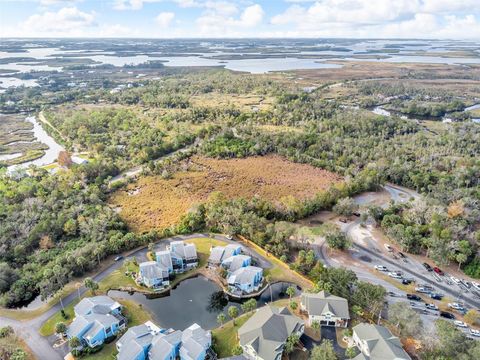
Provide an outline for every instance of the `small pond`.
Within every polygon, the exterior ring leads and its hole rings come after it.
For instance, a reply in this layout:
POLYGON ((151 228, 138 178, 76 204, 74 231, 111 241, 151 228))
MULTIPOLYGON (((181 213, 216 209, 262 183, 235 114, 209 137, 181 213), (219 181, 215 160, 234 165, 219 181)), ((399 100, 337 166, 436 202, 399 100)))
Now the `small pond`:
MULTIPOLYGON (((182 330, 196 322, 205 329, 212 329, 218 326, 217 319, 217 315, 222 311, 226 312, 229 306, 236 306, 240 308, 240 303, 228 300, 219 286, 213 282, 202 276, 193 278, 182 281, 178 286, 171 290, 168 296, 148 299, 145 295, 138 293, 130 294, 120 291, 110 291, 109 295, 115 297, 133 300, 143 306, 153 314, 153 320, 160 326, 164 328, 172 328, 182 330)), ((288 298, 284 291, 292 284, 282 282, 272 285, 272 297, 273 301, 284 298, 288 298)), ((270 289, 268 289, 257 299, 258 306, 262 306, 271 300, 270 289)), ((301 292, 297 287, 297 295, 301 292)))

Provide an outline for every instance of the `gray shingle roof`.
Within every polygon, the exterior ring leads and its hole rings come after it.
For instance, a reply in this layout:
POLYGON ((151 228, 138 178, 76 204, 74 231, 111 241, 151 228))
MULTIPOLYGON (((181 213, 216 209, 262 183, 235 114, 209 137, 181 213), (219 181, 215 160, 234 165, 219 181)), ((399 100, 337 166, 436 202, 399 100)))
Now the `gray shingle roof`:
POLYGON ((143 352, 143 347, 138 343, 134 340, 129 341, 124 348, 123 346, 120 352, 119 352, 117 356, 117 360, 132 360, 136 359, 139 355, 139 354, 143 352))
POLYGON ((97 296, 85 298, 80 301, 76 306, 75 304, 74 310, 77 315, 84 315, 90 313, 88 312, 93 312, 101 314, 107 314, 112 311, 112 309, 120 305, 119 303, 107 296, 101 295, 102 296, 97 296))
POLYGON ((193 244, 187 244, 182 241, 175 241, 170 243, 170 248, 173 253, 179 257, 183 259, 190 259, 197 258, 197 254, 195 245, 193 244))
POLYGON ((128 329, 125 333, 117 342, 117 346, 122 347, 126 344, 131 340, 148 334, 150 333, 150 329, 144 324, 140 324, 142 325, 135 326, 128 329))
POLYGON ((234 255, 224 260, 224 261, 230 272, 233 272, 243 267, 244 266, 242 266, 244 262, 251 259, 251 257, 246 255, 234 255))
POLYGON ((140 271, 143 277, 152 280, 159 279, 163 279, 168 277, 168 269, 164 268, 162 268, 159 264, 154 261, 147 261, 149 262, 144 262, 139 264, 140 271))
POLYGON ((253 283, 255 278, 258 273, 263 271, 261 268, 253 266, 248 266, 239 269, 233 272, 228 278, 228 283, 232 285, 235 284, 251 284, 253 283))
POLYGON ((152 345, 149 352, 149 358, 151 359, 160 360, 165 359, 167 355, 169 355, 172 351, 181 341, 182 335, 181 331, 178 330, 167 334, 159 334, 155 336, 152 342, 152 345))
POLYGON ((317 315, 317 316, 330 312, 336 316, 345 319, 350 319, 348 305, 348 301, 344 298, 332 295, 325 291, 320 292, 315 294, 309 293, 302 293, 301 298, 301 303, 306 309, 309 315, 317 315))
POLYGON ((203 351, 204 351, 210 346, 211 342, 211 335, 210 331, 206 331, 197 324, 193 324, 188 328, 183 331, 182 338, 182 346, 180 350, 181 358, 197 359, 203 351))
POLYGON ((225 250, 225 248, 220 246, 212 247, 209 258, 209 263, 216 264, 220 264, 225 250))
POLYGON ((223 260, 231 256, 236 252, 239 247, 241 248, 241 246, 233 244, 229 244, 225 247, 225 251, 222 260, 223 260))
POLYGON ((78 339, 80 332, 90 323, 84 317, 80 315, 81 316, 76 316, 75 318, 68 328, 68 333, 70 337, 77 337, 78 339))
POLYGON ((170 269, 172 268, 172 262, 170 252, 167 250, 162 251, 156 252, 156 257, 159 264, 159 265, 163 267, 163 268, 170 269))
POLYGON ((293 333, 300 330, 304 324, 301 319, 293 315, 285 308, 278 308, 268 305, 258 310, 239 330, 238 333, 240 340, 240 344, 243 346, 249 345, 253 347, 259 356, 265 360, 274 360, 278 354, 283 351, 283 346, 287 338, 293 333))
POLYGON ((363 341, 366 341, 369 349, 370 355, 365 357, 366 359, 373 360, 411 360, 410 356, 404 350, 398 337, 393 336, 391 332, 386 328, 382 326, 362 323, 355 326, 353 330, 358 337, 363 341))

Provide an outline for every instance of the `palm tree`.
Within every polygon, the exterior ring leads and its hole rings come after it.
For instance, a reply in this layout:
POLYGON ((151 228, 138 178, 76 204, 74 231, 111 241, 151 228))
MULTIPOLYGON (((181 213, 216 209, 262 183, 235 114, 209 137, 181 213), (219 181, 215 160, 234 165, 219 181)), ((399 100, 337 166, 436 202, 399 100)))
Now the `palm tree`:
POLYGON ((63 335, 67 330, 67 326, 62 322, 57 322, 55 326, 55 331, 57 334, 61 334, 63 335))
POLYGON ((286 290, 286 294, 289 295, 290 301, 293 295, 294 296, 296 292, 295 287, 291 286, 289 286, 286 290))
POLYGON ((79 337, 72 337, 69 341, 69 346, 73 349, 77 348, 81 346, 81 342, 80 341, 78 338, 79 337))
POLYGON ((95 282, 92 278, 88 277, 84 279, 84 286, 91 291, 93 295, 95 295, 95 291, 98 290, 99 286, 97 282, 95 282))
POLYGON ((235 327, 235 319, 238 315, 239 313, 238 308, 234 306, 230 306, 228 309, 228 313, 229 317, 233 320, 233 324, 235 327))
POLYGON ((222 327, 226 320, 226 316, 223 312, 221 313, 217 316, 217 321, 221 326, 222 327))

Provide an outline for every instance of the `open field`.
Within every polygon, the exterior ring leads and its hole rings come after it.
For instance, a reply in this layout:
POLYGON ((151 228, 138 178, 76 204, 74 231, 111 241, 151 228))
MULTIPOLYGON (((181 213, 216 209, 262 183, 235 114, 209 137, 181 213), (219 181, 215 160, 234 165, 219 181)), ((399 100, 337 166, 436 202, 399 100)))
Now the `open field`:
POLYGON ((409 63, 372 62, 366 61, 358 62, 341 60, 330 60, 329 62, 344 65, 340 68, 298 70, 290 72, 298 77, 297 81, 301 84, 308 84, 315 83, 319 84, 326 83, 333 81, 366 79, 379 78, 396 78, 449 79, 471 79, 478 75, 480 71, 480 65, 459 66, 443 64, 409 63))
POLYGON ((154 228, 159 229, 174 225, 193 205, 207 201, 209 196, 215 192, 220 192, 229 198, 241 197, 250 198, 256 196, 269 200, 275 203, 289 195, 303 199, 309 198, 326 189, 331 185, 341 181, 340 177, 332 173, 309 165, 293 163, 278 156, 271 155, 263 157, 252 157, 241 159, 220 160, 200 157, 193 157, 190 166, 192 170, 174 174, 171 179, 165 179, 160 176, 154 176, 144 177, 113 194, 110 200, 111 205, 120 209, 120 215, 134 231, 147 231, 154 228))
POLYGON ((252 94, 246 95, 240 94, 224 94, 214 92, 216 93, 209 93, 193 96, 189 99, 192 105, 199 106, 222 108, 230 106, 246 111, 257 110, 264 110, 271 109, 274 99, 270 97, 252 94))

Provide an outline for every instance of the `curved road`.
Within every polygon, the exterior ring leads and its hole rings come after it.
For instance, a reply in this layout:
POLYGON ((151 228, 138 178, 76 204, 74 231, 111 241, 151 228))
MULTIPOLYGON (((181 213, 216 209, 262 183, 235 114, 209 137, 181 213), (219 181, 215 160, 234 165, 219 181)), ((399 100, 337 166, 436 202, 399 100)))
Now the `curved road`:
MULTIPOLYGON (((45 321, 61 310, 61 304, 59 302, 37 317, 33 319, 25 321, 16 320, 5 317, 0 317, 0 326, 12 326, 18 336, 22 338, 32 350, 39 360, 61 360, 62 356, 52 346, 48 338, 40 335, 39 330, 45 321)), ((237 243, 236 241, 227 239, 225 236, 217 234, 213 235, 201 233, 186 235, 179 235, 160 240, 156 245, 163 247, 172 241, 185 240, 192 238, 212 238, 229 243, 237 243)), ((123 260, 112 264, 91 278, 98 283, 100 281, 122 266, 123 260)), ((270 262, 262 256, 254 251, 250 248, 243 246, 245 253, 255 258, 259 265, 264 268, 268 268, 272 266, 270 262)), ((140 260, 146 260, 146 255, 149 249, 145 246, 130 252, 125 253, 125 258, 130 258, 135 257, 140 260)), ((86 287, 82 286, 77 290, 62 298, 63 305, 66 306, 79 297, 78 294, 83 295, 86 291, 86 287)))

